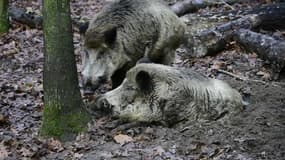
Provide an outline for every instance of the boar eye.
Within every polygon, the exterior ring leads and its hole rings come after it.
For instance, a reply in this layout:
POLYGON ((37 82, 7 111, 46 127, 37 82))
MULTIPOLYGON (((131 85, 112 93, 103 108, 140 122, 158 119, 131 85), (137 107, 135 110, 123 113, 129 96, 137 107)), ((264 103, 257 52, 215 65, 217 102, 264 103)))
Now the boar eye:
POLYGON ((104 35, 105 43, 110 46, 111 45, 115 42, 117 34, 117 28, 115 27, 111 29, 104 32, 104 35))
POLYGON ((151 77, 148 72, 144 71, 140 71, 136 76, 136 82, 139 88, 140 89, 144 92, 149 92, 153 90, 153 82, 151 77))
POLYGON ((85 50, 84 53, 85 58, 89 59, 89 55, 88 51, 85 50))
POLYGON ((79 30, 80 34, 84 35, 86 32, 89 26, 89 22, 84 22, 86 23, 80 23, 79 26, 79 30))

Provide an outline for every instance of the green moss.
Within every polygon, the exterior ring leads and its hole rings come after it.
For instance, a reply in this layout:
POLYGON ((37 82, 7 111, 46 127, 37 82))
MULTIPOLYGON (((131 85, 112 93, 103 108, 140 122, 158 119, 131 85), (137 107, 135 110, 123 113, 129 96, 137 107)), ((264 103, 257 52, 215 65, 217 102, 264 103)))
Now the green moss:
POLYGON ((80 108, 76 109, 77 110, 69 111, 67 112, 62 110, 60 105, 56 104, 53 105, 49 104, 51 105, 46 105, 44 108, 43 115, 43 119, 42 126, 40 131, 40 135, 44 137, 53 137, 64 141, 67 140, 74 139, 75 136, 79 133, 86 131, 87 127, 87 124, 90 118, 89 114, 80 108))
POLYGON ((9 28, 9 23, 7 10, 8 6, 8 0, 2 0, 0 3, 0 33, 3 33, 8 32, 9 28))
POLYGON ((72 38, 72 30, 70 12, 69 0, 58 0, 60 1, 45 0, 43 3, 43 26, 45 47, 44 48, 44 57, 45 57, 43 78, 44 96, 44 106, 42 127, 40 131, 40 134, 45 137, 54 137, 64 141, 73 140, 77 134, 86 130, 89 116, 83 109, 82 102, 83 104, 78 85, 77 71, 74 53, 74 48, 72 38))
MULTIPOLYGON (((8 24, 0 24, 0 33, 4 33, 8 32, 9 27, 8 24)), ((9 22, 4 22, 7 23, 9 22)))

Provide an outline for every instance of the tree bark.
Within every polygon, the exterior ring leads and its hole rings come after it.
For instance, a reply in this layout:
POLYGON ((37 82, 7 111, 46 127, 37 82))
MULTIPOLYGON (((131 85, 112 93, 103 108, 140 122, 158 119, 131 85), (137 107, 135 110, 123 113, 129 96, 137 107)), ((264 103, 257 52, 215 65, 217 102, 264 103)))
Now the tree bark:
POLYGON ((44 19, 43 23, 44 39, 44 55, 45 59, 44 64, 44 102, 43 121, 41 131, 41 135, 48 137, 54 137, 66 141, 74 139, 77 133, 82 132, 87 126, 86 124, 89 119, 87 112, 83 108, 83 104, 78 85, 78 81, 72 35, 72 31, 69 0, 43 0, 43 15, 44 19))
POLYGON ((7 10, 8 6, 8 0, 1 0, 0 3, 0 33, 4 33, 8 32, 9 28, 9 23, 7 10))
POLYGON ((245 47, 248 51, 254 52, 260 57, 265 60, 266 60, 270 61, 272 65, 275 70, 275 72, 278 72, 284 67, 285 63, 285 41, 283 40, 274 39, 274 38, 267 35, 262 34, 253 32, 249 30, 243 29, 241 29, 236 31, 234 35, 234 39, 240 44, 245 47))

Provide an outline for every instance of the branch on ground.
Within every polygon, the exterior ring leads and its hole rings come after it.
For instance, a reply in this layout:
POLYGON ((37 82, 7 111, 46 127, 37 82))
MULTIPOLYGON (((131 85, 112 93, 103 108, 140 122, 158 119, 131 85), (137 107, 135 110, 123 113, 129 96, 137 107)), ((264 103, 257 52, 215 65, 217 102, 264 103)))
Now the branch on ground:
POLYGON ((236 20, 205 30, 193 35, 189 35, 189 38, 187 42, 186 46, 190 51, 190 55, 194 57, 200 57, 208 55, 213 55, 220 51, 222 51, 232 39, 233 35, 237 30, 242 29, 247 29, 252 30, 261 28, 262 29, 268 29, 272 30, 281 29, 285 29, 285 24, 283 23, 285 20, 285 3, 279 3, 277 4, 271 5, 260 8, 254 9, 247 13, 251 13, 250 14, 236 20))
POLYGON ((241 0, 183 0, 185 1, 178 2, 171 6, 171 9, 179 16, 180 16, 184 15, 188 13, 192 13, 204 8, 209 7, 207 6, 224 5, 229 6, 229 4, 237 3, 240 2, 244 2, 241 0))
POLYGON ((275 70, 275 72, 280 72, 283 67, 284 67, 285 63, 285 41, 280 39, 276 39, 267 35, 262 34, 250 31, 251 30, 241 29, 240 29, 234 32, 234 39, 240 44, 247 50, 253 52, 254 52, 260 57, 265 60, 266 60, 270 61, 275 70))
POLYGON ((13 7, 9 7, 8 12, 9 17, 13 18, 11 19, 18 22, 22 24, 24 24, 32 28, 41 28, 42 26, 42 16, 37 14, 33 12, 28 12, 24 9, 23 8, 19 8, 12 6, 13 7))
MULTIPOLYGON (((8 14, 11 19, 17 22, 28 26, 32 28, 35 28, 42 29, 42 25, 43 21, 42 15, 40 15, 34 12, 27 12, 26 9, 22 8, 18 8, 13 6, 8 9, 8 14)), ((72 22, 74 26, 78 28, 83 27, 84 27, 87 22, 88 21, 82 21, 77 18, 72 18, 72 22)))

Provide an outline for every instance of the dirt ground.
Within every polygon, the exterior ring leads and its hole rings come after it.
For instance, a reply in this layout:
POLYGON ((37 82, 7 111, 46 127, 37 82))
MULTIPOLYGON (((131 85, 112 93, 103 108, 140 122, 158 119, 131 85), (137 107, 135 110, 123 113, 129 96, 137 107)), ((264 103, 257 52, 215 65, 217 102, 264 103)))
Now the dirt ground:
MULTIPOLYGON (((205 160, 209 159, 222 160, 254 160, 258 159, 271 160, 285 160, 285 76, 280 76, 278 80, 273 80, 272 70, 268 62, 261 60, 256 54, 247 52, 233 42, 226 50, 213 57, 191 58, 179 51, 175 66, 191 68, 208 76, 224 80, 243 94, 248 103, 243 112, 226 122, 215 121, 207 122, 183 122, 170 128, 153 124, 146 126, 135 127, 118 132, 111 131, 113 120, 109 117, 96 118, 88 126, 88 132, 78 136, 74 142, 62 143, 54 139, 44 139, 38 136, 38 131, 41 124, 43 105, 42 75, 43 69, 43 34, 41 29, 33 29, 21 24, 11 21, 11 27, 9 33, 0 37, 0 159, 118 159, 122 160, 126 159, 160 160, 165 159, 178 160, 182 159, 205 160)), ((103 4, 102 0, 72 1, 72 15, 90 18, 94 12, 98 12, 103 4)), ((29 0, 29 2, 11 1, 10 4, 28 9, 40 10, 40 2, 36 0, 29 0)), ((75 28, 74 35, 75 54, 77 54, 79 78, 81 67, 80 61, 81 43, 81 37, 75 28)), ((201 14, 225 9, 213 8, 206 8, 195 14, 201 14)), ((233 8, 249 7, 257 4, 232 5, 233 8)), ((105 85, 97 92, 105 92, 109 86, 105 85)), ((87 102, 93 97, 84 97, 87 102)))

